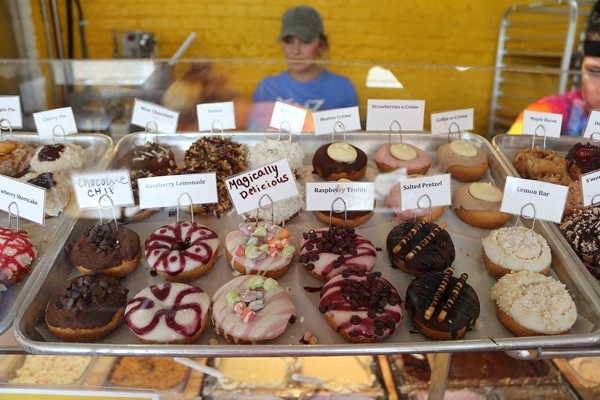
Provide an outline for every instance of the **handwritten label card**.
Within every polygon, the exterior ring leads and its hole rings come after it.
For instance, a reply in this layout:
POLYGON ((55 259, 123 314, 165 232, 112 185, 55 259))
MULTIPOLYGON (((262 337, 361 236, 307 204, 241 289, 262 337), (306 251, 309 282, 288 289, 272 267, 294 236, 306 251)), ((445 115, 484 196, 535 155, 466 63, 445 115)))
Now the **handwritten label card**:
POLYGON ((77 127, 73 112, 70 106, 56 109, 34 113, 33 114, 36 129, 40 137, 52 138, 77 133, 77 127))
POLYGON ((306 109, 281 102, 276 102, 273 111, 269 126, 278 130, 290 131, 290 132, 298 134, 302 132, 303 127, 307 112, 306 109))
POLYGON ((450 173, 413 178, 400 179, 400 193, 402 201, 402 210, 425 209, 432 207, 443 206, 451 204, 451 178, 450 173))
POLYGON ((600 170, 580 175, 580 183, 582 191, 583 202, 583 206, 586 207, 593 204, 600 203, 600 170))
POLYGON ((236 129, 234 106, 234 102, 230 101, 228 102, 197 104, 197 114, 199 127, 199 131, 218 131, 232 129, 236 129))
POLYGON ((18 216, 44 226, 45 210, 45 189, 28 183, 26 183, 0 174, 0 209, 18 216), (16 203, 12 207, 11 203, 16 203))
POLYGON ((164 133, 171 134, 176 132, 179 115, 179 113, 175 111, 166 108, 143 100, 135 99, 132 114, 131 123, 138 126, 145 128, 157 129, 159 133, 164 133))
POLYGON ((507 177, 505 183, 502 203, 500 211, 535 219, 551 221, 557 223, 561 222, 568 191, 568 186, 558 185, 540 181, 511 177, 507 177))
POLYGON ((8 121, 8 124, 0 121, 0 129, 15 129, 22 128, 22 114, 20 100, 20 96, 0 96, 0 120, 4 119, 8 121))
POLYGON ((560 137, 563 114, 540 112, 526 110, 524 111, 522 133, 537 136, 556 137, 560 137))
POLYGON ((308 182, 306 185, 306 197, 305 210, 310 211, 327 211, 331 210, 338 211, 343 211, 345 202, 345 211, 355 211, 372 210, 374 206, 374 182, 308 182), (344 202, 340 202, 338 198, 343 198, 344 202))
POLYGON ((313 113, 313 118, 315 135, 319 135, 335 133, 341 133, 361 130, 359 110, 357 106, 354 107, 342 108, 316 112, 313 113))
POLYGON ((600 140, 600 111, 596 110, 592 110, 589 115, 585 128, 582 135, 585 138, 592 138, 592 137, 596 140, 600 140))
POLYGON ((295 180, 287 159, 283 159, 259 168, 236 175, 225 180, 226 186, 238 214, 244 213, 258 208, 261 206, 265 207, 269 204, 268 199, 261 199, 266 195, 270 197, 273 202, 281 200, 297 195, 298 191, 295 180))
POLYGON ((204 204, 217 203, 218 199, 216 173, 206 173, 164 176, 145 178, 138 179, 140 208, 144 209, 157 207, 186 206, 190 204, 190 198, 192 204, 204 204))
POLYGON ((128 170, 109 171, 88 173, 72 173, 71 178, 79 208, 84 209, 96 208, 100 207, 105 208, 111 205, 115 206, 129 206, 134 205, 134 202, 129 172, 128 170))
POLYGON ((423 131, 424 122, 425 100, 379 100, 369 99, 367 105, 367 112, 366 131, 423 131))
POLYGON ((458 133, 464 131, 469 131, 473 129, 474 123, 474 109, 470 108, 470 109, 455 110, 451 111, 435 113, 431 113, 431 134, 439 134, 458 133))

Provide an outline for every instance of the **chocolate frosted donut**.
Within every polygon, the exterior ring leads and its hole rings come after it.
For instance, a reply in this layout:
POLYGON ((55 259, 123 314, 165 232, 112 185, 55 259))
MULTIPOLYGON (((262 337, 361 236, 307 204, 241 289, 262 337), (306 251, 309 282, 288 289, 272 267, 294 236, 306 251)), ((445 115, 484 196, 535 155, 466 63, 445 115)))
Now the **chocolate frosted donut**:
POLYGON ((389 233, 386 240, 386 246, 389 258, 393 267, 413 275, 418 275, 430 271, 442 271, 451 265, 455 258, 455 248, 450 235, 445 229, 445 223, 438 225, 425 220, 417 221, 409 220, 395 226, 389 233))
POLYGON ((567 171, 571 179, 578 181, 580 176, 581 175, 595 170, 600 169, 600 147, 590 143, 583 144, 581 143, 577 143, 570 148, 565 158, 567 171))
POLYGON ((326 181, 335 181, 341 179, 358 180, 364 176, 366 172, 367 162, 367 156, 365 152, 358 148, 350 144, 335 143, 333 144, 327 144, 320 146, 314 154, 312 159, 313 171, 326 181), (348 162, 340 162, 333 159, 328 155, 328 148, 333 145, 348 145, 356 151, 356 156, 355 160, 348 162))
POLYGON ((559 227, 563 232, 571 246, 582 260, 586 263, 587 269, 598 279, 600 279, 600 207, 596 206, 592 206, 577 210, 571 215, 565 218, 559 227))
POLYGON ((480 313, 480 302, 474 289, 466 282, 467 274, 462 274, 460 278, 452 276, 454 270, 451 266, 445 272, 433 271, 422 274, 412 280, 407 289, 406 296, 406 309, 416 329, 426 337, 437 340, 461 339, 474 324, 480 313))
POLYGON ((121 168, 125 168, 133 170, 140 170, 151 171, 155 173, 154 175, 164 175, 168 169, 175 168, 176 165, 174 153, 169 146, 161 145, 157 143, 147 142, 146 144, 137 146, 128 151, 119 161, 119 165, 121 168), (158 173, 161 171, 165 171, 162 173, 158 173))

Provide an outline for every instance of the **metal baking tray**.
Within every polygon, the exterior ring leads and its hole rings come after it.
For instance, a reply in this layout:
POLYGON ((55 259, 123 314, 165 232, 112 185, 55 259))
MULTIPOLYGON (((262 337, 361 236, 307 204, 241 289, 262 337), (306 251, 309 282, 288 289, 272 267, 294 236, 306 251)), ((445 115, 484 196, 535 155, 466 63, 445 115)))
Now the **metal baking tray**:
MULTIPOLYGON (((578 318, 570 333, 558 336, 514 337, 497 319, 489 292, 494 280, 486 271, 481 258, 481 241, 490 231, 469 226, 458 219, 452 209, 447 207, 440 221, 445 221, 456 248, 455 273, 468 272, 470 283, 479 295, 481 306, 479 330, 468 331, 464 339, 451 341, 432 341, 415 332, 410 321, 406 316, 395 333, 381 343, 353 344, 346 342, 327 324, 317 308, 319 293, 306 288, 321 288, 322 284, 314 279, 297 262, 278 282, 288 288, 296 309, 297 320, 278 339, 262 344, 247 346, 228 344, 209 325, 196 343, 189 345, 142 345, 124 324, 109 335, 94 343, 67 343, 53 336, 44 324, 44 311, 51 292, 61 286, 67 278, 79 274, 69 264, 62 245, 76 237, 93 221, 79 220, 62 240, 56 241, 55 257, 43 279, 38 280, 18 311, 14 338, 25 351, 39 353, 231 357, 246 356, 299 356, 363 354, 428 353, 489 350, 500 351, 547 348, 564 348, 592 346, 600 340, 600 298, 584 274, 583 268, 543 221, 535 222, 535 230, 548 239, 553 253, 552 274, 566 284, 578 308, 578 318), (301 338, 308 329, 318 337, 318 345, 299 344, 301 338)), ((391 210, 377 207, 375 216, 357 229, 358 233, 371 239, 379 250, 375 269, 394 284, 403 299, 412 276, 391 268, 385 249, 385 238, 395 224, 391 210)), ((488 140, 474 133, 462 133, 461 138, 483 148, 491 162, 488 172, 482 180, 493 181, 501 188, 510 172, 488 140)), ((388 133, 354 133, 345 135, 346 141, 363 149, 370 157, 365 181, 374 181, 377 171, 372 156, 377 148, 389 141, 388 133)), ((212 295, 221 285, 234 276, 225 255, 221 253, 211 271, 206 275, 192 282, 212 295)), ((305 150, 305 164, 300 181, 304 183, 320 179, 312 173, 311 156, 319 146, 331 142, 332 135, 317 136, 305 134, 293 137, 305 150)), ((143 258, 138 268, 121 281, 130 291, 130 297, 147 285, 162 282, 162 278, 151 275, 143 258)), ((434 156, 438 147, 450 139, 458 139, 458 134, 433 136, 427 133, 403 134, 403 142, 417 145, 434 156)), ((154 230, 176 219, 171 210, 165 209, 143 221, 129 224, 129 228, 138 232, 142 241, 154 230)), ((212 227, 222 239, 242 221, 233 210, 229 215, 219 218, 212 216, 195 216, 196 221, 212 227)), ((302 234, 312 228, 326 226, 311 212, 302 211, 285 225, 299 241, 302 234)), ((179 161, 187 148, 196 140, 207 135, 186 133, 158 137, 159 142, 171 145, 179 161)), ((143 133, 133 133, 121 139, 113 149, 112 159, 116 160, 130 148, 153 138, 143 133)), ((228 136, 246 146, 252 146, 266 137, 277 138, 279 134, 251 133, 236 133, 228 136)), ((429 174, 436 174, 435 160, 429 174)), ((182 213, 180 219, 190 217, 182 213)))
MULTIPOLYGON (((33 262, 31 273, 18 283, 7 287, 7 290, 3 292, 3 299, 0 308, 0 334, 6 332, 12 325, 18 307, 22 304, 24 297, 30 290, 36 278, 43 274, 52 261, 55 255, 53 248, 55 243, 61 241, 55 239, 64 237, 68 232, 69 226, 73 224, 75 220, 71 216, 78 211, 73 198, 62 214, 58 216, 46 219, 43 226, 23 219, 19 219, 19 229, 27 231, 36 250, 37 254, 33 262)), ((78 144, 84 148, 87 160, 85 168, 90 170, 98 168, 104 168, 109 160, 111 148, 114 144, 111 138, 105 135, 95 134, 74 134, 54 139, 50 138, 41 138, 35 133, 15 133, 11 135, 3 134, 3 140, 13 140, 25 143, 34 148, 44 144, 65 142, 78 144)), ((2 217, 2 226, 8 226, 8 214, 1 211, 2 217)), ((16 227, 14 219, 10 226, 16 227)))

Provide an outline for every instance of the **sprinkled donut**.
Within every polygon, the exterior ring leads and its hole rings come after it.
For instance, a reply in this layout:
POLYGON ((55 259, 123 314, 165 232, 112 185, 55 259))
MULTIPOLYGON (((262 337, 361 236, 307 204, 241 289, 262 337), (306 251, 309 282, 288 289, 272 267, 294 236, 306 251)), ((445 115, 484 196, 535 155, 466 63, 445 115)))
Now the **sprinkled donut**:
POLYGON ((154 285, 144 288, 129 301, 125 310, 125 321, 132 332, 144 343, 160 343, 165 344, 182 343, 187 344, 195 342, 200 336, 208 322, 210 311, 210 297, 201 288, 187 284, 174 282, 154 285))
POLYGON ((9 285, 19 282, 30 272, 32 262, 36 255, 36 251, 27 233, 22 230, 16 230, 8 228, 0 227, 0 282, 9 285))
POLYGON ((205 274, 210 270, 215 261, 220 240, 216 232, 203 225, 188 221, 179 221, 159 228, 148 237, 145 242, 145 255, 150 267, 167 280, 175 282, 188 282, 205 274))
POLYGON ((342 273, 329 280, 321 290, 319 305, 319 310, 325 317, 330 326, 347 341, 357 343, 368 343, 380 341, 395 332, 403 318, 402 301, 397 291, 391 283, 382 277, 380 272, 367 272, 344 269, 342 273))

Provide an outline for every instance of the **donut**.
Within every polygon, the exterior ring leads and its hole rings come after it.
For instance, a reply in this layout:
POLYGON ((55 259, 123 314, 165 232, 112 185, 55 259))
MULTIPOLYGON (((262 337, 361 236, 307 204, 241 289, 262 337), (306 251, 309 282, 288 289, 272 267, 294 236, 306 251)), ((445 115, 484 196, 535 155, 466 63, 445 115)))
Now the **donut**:
POLYGON ((36 255, 36 250, 29 236, 26 231, 0 227, 0 283, 8 285, 12 285, 21 281, 32 270, 32 263, 36 255))
POLYGON ((480 314, 480 302, 477 294, 471 285, 467 283, 468 276, 465 272, 458 278, 453 276, 454 268, 450 267, 444 271, 429 271, 418 276, 409 283, 406 293, 406 310, 415 328, 426 337, 435 340, 454 340, 461 339, 465 336, 466 332, 474 327, 476 321, 480 314))
POLYGON ((432 160, 430 156, 422 150, 416 146, 409 144, 399 143, 401 144, 386 144, 378 148, 374 155, 373 160, 376 164, 378 169, 382 172, 390 172, 400 168, 406 168, 408 174, 425 174, 429 170, 432 160))
POLYGON ((398 327, 403 317, 402 301, 395 287, 387 280, 382 277, 380 272, 366 272, 348 268, 325 283, 321 290, 319 304, 319 311, 326 319, 329 325, 347 341, 354 343, 371 343, 380 341, 394 333, 398 327))
POLYGON ((573 214, 563 219, 560 225, 560 229, 571 246, 593 276, 600 280, 600 207, 592 205, 575 211, 573 214))
POLYGON ((44 207, 45 217, 48 218, 60 215, 63 211, 69 202, 71 191, 71 186, 69 180, 61 173, 46 172, 42 173, 31 172, 22 176, 19 180, 45 189, 45 200, 44 207))
POLYGON ((165 175, 168 170, 176 167, 175 157, 173 152, 169 146, 153 142, 147 142, 143 145, 135 146, 123 155, 118 162, 118 166, 125 169, 150 171, 157 175, 165 175))
POLYGON ((487 172, 488 166, 488 158, 483 149, 471 143, 461 140, 454 140, 439 147, 436 153, 437 166, 441 173, 449 173, 455 179, 462 182, 473 182, 479 180, 487 172))
POLYGON ((104 222, 93 225, 84 230, 80 236, 72 244, 65 247, 69 255, 69 262, 84 274, 96 273, 113 277, 119 279, 127 275, 135 269, 141 257, 140 237, 137 233, 113 221, 104 221, 104 222))
POLYGON ((244 214, 243 217, 252 221, 268 221, 278 225, 283 225, 299 214, 304 206, 304 201, 305 195, 304 186, 297 182, 296 183, 298 194, 275 202, 271 204, 265 204, 264 207, 259 207, 244 214))
POLYGON ((271 340, 280 336, 286 329, 289 323, 295 322, 295 308, 288 294, 288 289, 281 287, 276 280, 256 275, 242 275, 232 279, 219 288, 212 298, 212 313, 211 317, 216 333, 222 336, 229 342, 241 344, 253 344, 271 340))
POLYGON ((231 231, 226 235, 225 244, 226 256, 235 271, 247 275, 261 275, 275 279, 279 278, 288 270, 298 251, 298 246, 291 234, 290 231, 272 223, 243 223, 239 225, 238 229, 231 231))
POLYGON ((503 276, 491 287, 491 297, 494 302, 497 316, 500 322, 516 336, 554 335, 567 333, 571 329, 577 318, 577 312, 575 304, 572 299, 564 284, 551 277, 532 271, 518 271, 503 276))
MULTIPOLYGON (((393 184, 384 199, 384 207, 391 208, 395 214, 393 221, 400 222, 411 220, 420 220, 427 217, 429 221, 434 222, 441 218, 446 208, 445 206, 437 206, 425 208, 409 209, 403 209, 400 191, 400 182, 393 184)), ((416 177, 416 175, 412 175, 411 178, 416 177)))
POLYGON ((158 228, 145 240, 145 256, 150 267, 160 275, 171 282, 189 282, 209 272, 215 261, 220 240, 216 232, 203 225, 188 221, 180 221, 158 228))
POLYGON ((418 275, 431 271, 442 271, 451 266, 455 258, 455 248, 451 237, 445 229, 446 223, 436 224, 425 219, 418 221, 405 221, 395 226, 388 234, 386 240, 386 247, 391 266, 413 275, 418 275))
POLYGON ((367 166, 367 157, 366 153, 357 147, 345 142, 334 142, 336 143, 327 144, 320 146, 314 154, 312 159, 313 173, 315 173, 323 179, 327 181, 336 181, 342 179, 347 179, 353 181, 359 180, 365 175, 367 166))
POLYGON ((550 248, 546 240, 543 236, 529 228, 522 226, 513 226, 511 227, 502 227, 491 231, 489 235, 482 239, 482 257, 485 265, 490 274, 497 279, 508 273, 514 271, 527 270, 544 274, 548 272, 551 266, 552 257, 550 248))
POLYGON ((75 277, 67 281, 59 288, 52 293, 45 310, 45 321, 48 328, 54 335, 64 340, 74 342, 89 342, 97 340, 107 335, 119 326, 122 322, 127 300, 128 289, 120 285, 117 279, 103 275, 89 274, 75 277))
POLYGON ((343 226, 334 226, 327 228, 312 229, 303 233, 303 238, 300 249, 299 261, 312 276, 324 282, 341 273, 345 267, 366 272, 373 270, 377 256, 376 249, 370 240, 357 234, 353 227, 343 226))
POLYGON ((575 181, 578 181, 581 175, 600 169, 600 146, 590 143, 582 144, 584 143, 575 143, 568 151, 565 157, 566 167, 567 172, 570 178, 575 181))
POLYGON ((561 180, 569 179, 566 173, 566 162, 565 158, 559 155, 556 151, 543 149, 536 145, 534 148, 530 148, 518 150, 513 158, 513 165, 522 178, 540 180, 544 180, 543 178, 554 176, 561 176, 561 180))
MULTIPOLYGON (((338 226, 343 226, 356 227, 368 221, 375 213, 371 210, 362 210, 340 211, 331 209, 329 210, 318 210, 313 212, 320 220, 329 225, 338 226)), ((340 179, 339 182, 350 181, 347 179, 340 179)))
POLYGON ((24 173, 27 169, 29 167, 30 161, 33 155, 33 149, 26 144, 16 141, 0 141, 0 174, 12 177, 17 177, 24 173))
POLYGON ((85 164, 85 152, 81 146, 71 143, 55 143, 37 147, 30 161, 30 167, 32 171, 40 173, 45 172, 67 172, 82 169, 85 164))
POLYGON ((251 170, 283 159, 287 159, 290 168, 296 177, 300 176, 302 172, 305 154, 303 148, 297 143, 286 140, 281 140, 265 139, 248 149, 247 158, 248 165, 251 170))
POLYGON ((500 211, 503 195, 501 190, 491 183, 477 182, 460 185, 454 192, 452 196, 452 207, 456 213, 460 220, 472 226, 487 229, 493 229, 498 228, 505 224, 511 217, 510 213, 500 211))
POLYGON ((146 287, 132 297, 127 304, 124 316, 126 324, 134 335, 143 343, 154 344, 189 344, 195 342, 201 335, 209 319, 210 311, 210 296, 200 288, 185 283, 167 282, 146 287))

